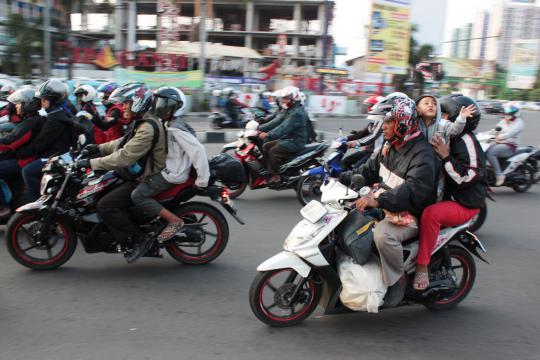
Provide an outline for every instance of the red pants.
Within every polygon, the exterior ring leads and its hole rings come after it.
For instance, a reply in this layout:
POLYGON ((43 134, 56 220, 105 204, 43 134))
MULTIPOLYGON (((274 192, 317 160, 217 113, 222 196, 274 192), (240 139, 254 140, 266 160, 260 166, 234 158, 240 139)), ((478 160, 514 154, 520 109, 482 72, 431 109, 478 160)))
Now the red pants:
POLYGON ((428 266, 432 252, 436 244, 437 237, 442 226, 447 227, 453 227, 463 224, 473 218, 479 211, 479 209, 470 209, 465 207, 454 201, 442 201, 426 208, 422 215, 420 226, 420 240, 418 254, 416 264, 428 266))

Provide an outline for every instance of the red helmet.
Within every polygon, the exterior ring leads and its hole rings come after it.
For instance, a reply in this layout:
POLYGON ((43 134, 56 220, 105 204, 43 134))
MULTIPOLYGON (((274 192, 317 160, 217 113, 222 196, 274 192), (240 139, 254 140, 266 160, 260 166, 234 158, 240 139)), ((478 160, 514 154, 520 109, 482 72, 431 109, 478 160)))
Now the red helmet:
POLYGON ((363 104, 367 106, 367 112, 370 112, 372 107, 385 98, 377 95, 371 95, 363 101, 363 104))

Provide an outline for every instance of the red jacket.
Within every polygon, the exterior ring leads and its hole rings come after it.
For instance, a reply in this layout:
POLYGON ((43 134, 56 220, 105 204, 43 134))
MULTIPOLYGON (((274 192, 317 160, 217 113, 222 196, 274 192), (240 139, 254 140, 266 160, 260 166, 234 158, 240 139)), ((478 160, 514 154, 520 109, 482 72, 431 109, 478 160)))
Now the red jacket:
POLYGON ((124 112, 122 104, 115 104, 109 108, 106 113, 105 117, 107 122, 107 118, 113 118, 113 125, 109 129, 105 131, 105 142, 112 141, 122 137, 124 134, 123 125, 127 125, 132 121, 124 118, 124 112))

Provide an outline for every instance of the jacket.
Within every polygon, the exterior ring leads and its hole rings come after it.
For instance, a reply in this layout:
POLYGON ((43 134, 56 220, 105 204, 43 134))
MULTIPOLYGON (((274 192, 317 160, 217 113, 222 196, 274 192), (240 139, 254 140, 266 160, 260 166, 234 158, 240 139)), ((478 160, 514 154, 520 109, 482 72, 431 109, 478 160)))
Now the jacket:
POLYGON ((92 118, 94 141, 96 144, 100 144, 106 142, 106 139, 104 131, 104 125, 97 110, 95 106, 92 102, 86 102, 82 104, 81 109, 83 111, 85 111, 92 115, 92 118))
POLYGON ((109 127, 105 132, 105 142, 113 141, 122 137, 125 133, 124 126, 128 125, 132 121, 129 119, 125 119, 124 116, 123 104, 115 104, 106 111, 105 119, 106 119, 105 125, 109 127), (112 118, 112 120, 107 121, 107 118, 112 118))
POLYGON ((378 198, 380 207, 392 212, 408 211, 419 219, 424 208, 436 201, 436 183, 439 171, 439 162, 432 147, 420 133, 408 141, 398 149, 393 145, 386 156, 383 156, 381 151, 375 158, 370 158, 366 164, 352 172, 361 174, 366 180, 366 184, 371 185, 378 183, 387 191, 380 194, 378 198))
POLYGON ((307 132, 306 121, 308 121, 306 114, 300 106, 296 105, 286 111, 282 118, 272 121, 259 127, 259 130, 268 133, 267 141, 278 140, 277 144, 291 151, 297 152, 303 149, 307 142, 307 132))
MULTIPOLYGON (((466 119, 459 116, 457 118, 454 122, 449 121, 441 118, 442 115, 439 101, 436 97, 428 96, 435 99, 437 105, 436 112, 436 117, 427 127, 421 117, 418 119, 419 127, 423 134, 426 139, 430 142, 433 136, 436 132, 442 132, 442 136, 447 144, 451 137, 461 134, 466 124, 466 119)), ((423 96, 415 100, 417 104, 422 98, 427 96, 423 96)))
MULTIPOLYGON (((122 138, 99 145, 99 150, 102 157, 89 160, 93 170, 115 170, 122 176, 126 176, 126 169, 145 156, 151 148, 154 135, 154 127, 150 124, 146 122, 142 122, 125 135, 128 141, 122 146, 122 138)), ((159 131, 158 139, 151 154, 147 159, 143 174, 135 180, 142 181, 147 177, 160 172, 164 167, 167 154, 165 129, 160 119, 147 112, 142 119, 146 121, 151 121, 155 123, 159 131)))
POLYGON ((8 135, 0 138, 0 151, 2 154, 2 158, 18 158, 18 163, 21 168, 30 162, 36 159, 35 155, 30 157, 21 155, 25 146, 31 142, 39 133, 43 125, 44 119, 36 113, 36 114, 26 117, 20 122, 16 126, 8 135))
POLYGON ((72 120, 68 115, 61 107, 51 109, 47 109, 47 114, 40 132, 29 144, 21 149, 18 155, 20 157, 28 157, 47 158, 54 154, 62 154, 67 152, 72 144, 72 130, 73 124, 72 120))
POLYGON ((498 137, 505 143, 510 144, 515 146, 519 146, 521 142, 522 134, 524 127, 524 123, 522 119, 518 117, 513 120, 509 120, 503 119, 496 125, 501 127, 503 129, 498 133, 498 137))
POLYGON ((194 184, 200 187, 207 187, 210 175, 209 163, 204 146, 198 141, 194 133, 193 134, 183 121, 178 119, 169 123, 167 129, 167 134, 168 150, 165 167, 161 173, 165 180, 170 183, 177 184, 185 182, 188 178, 192 165, 195 169, 197 174, 197 178, 194 184))
POLYGON ((488 188, 486 168, 486 158, 481 146, 475 136, 471 131, 453 139, 450 144, 450 155, 442 160, 445 174, 445 187, 444 198, 448 200, 453 200, 465 207, 475 209, 482 207, 484 204, 488 188))
POLYGON ((380 150, 384 141, 382 135, 382 126, 384 122, 384 116, 380 115, 368 115, 367 119, 371 121, 369 125, 365 128, 361 130, 356 132, 352 132, 347 138, 348 141, 358 140, 357 142, 358 146, 365 146, 372 150, 380 150))

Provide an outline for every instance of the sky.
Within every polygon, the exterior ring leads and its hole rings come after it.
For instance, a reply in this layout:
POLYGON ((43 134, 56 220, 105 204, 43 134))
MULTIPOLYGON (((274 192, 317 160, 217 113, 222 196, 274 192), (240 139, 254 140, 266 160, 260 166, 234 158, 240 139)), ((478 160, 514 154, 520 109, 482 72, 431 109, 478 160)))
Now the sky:
MULTIPOLYGON (((333 34, 338 46, 342 46, 347 47, 348 51, 347 56, 338 56, 336 62, 339 67, 346 60, 365 54, 365 46, 367 42, 368 33, 365 27, 369 22, 370 0, 336 0, 336 9, 333 27, 333 34)), ((488 8, 500 0, 447 0, 447 5, 446 14, 436 14, 435 16, 445 16, 445 38, 449 40, 452 29, 463 25, 474 20, 476 12, 484 8, 488 8)), ((418 37, 422 38, 422 32, 429 32, 429 29, 421 29, 418 37)), ((434 17, 434 15, 426 11, 425 17, 434 17)), ((423 17, 422 10, 418 10, 418 15, 423 17)), ((414 1, 426 1, 424 0, 411 0, 414 1)), ((429 0, 432 1, 442 1, 440 0, 429 0)))

